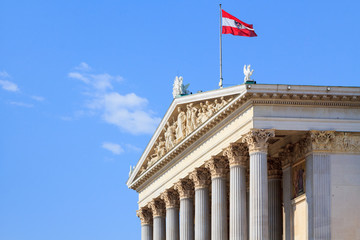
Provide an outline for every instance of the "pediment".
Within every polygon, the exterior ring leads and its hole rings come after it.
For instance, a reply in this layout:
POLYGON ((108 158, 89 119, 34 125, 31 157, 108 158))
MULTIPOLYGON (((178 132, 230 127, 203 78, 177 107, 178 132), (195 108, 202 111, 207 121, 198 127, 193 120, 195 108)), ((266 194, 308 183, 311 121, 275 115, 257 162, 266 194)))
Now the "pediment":
POLYGON ((143 154, 130 176, 127 184, 129 185, 160 160, 169 152, 178 145, 188 136, 194 131, 206 124, 209 119, 218 112, 225 108, 239 93, 239 89, 237 88, 230 91, 225 89, 221 89, 209 92, 190 95, 179 97, 174 99, 167 112, 158 127, 143 154))

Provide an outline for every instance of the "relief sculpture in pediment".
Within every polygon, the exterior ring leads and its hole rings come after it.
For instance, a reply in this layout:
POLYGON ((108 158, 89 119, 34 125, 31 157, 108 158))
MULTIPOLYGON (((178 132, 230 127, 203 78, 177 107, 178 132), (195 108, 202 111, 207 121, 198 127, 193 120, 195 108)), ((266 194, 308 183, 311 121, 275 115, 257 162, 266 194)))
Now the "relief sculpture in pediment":
POLYGON ((168 152, 179 143, 187 136, 192 133, 195 129, 208 120, 211 116, 222 108, 230 102, 233 98, 231 97, 226 100, 223 96, 220 99, 208 100, 204 102, 196 103, 190 103, 185 106, 177 106, 177 115, 173 116, 172 120, 169 119, 162 131, 163 135, 160 135, 158 139, 155 143, 152 151, 149 155, 141 168, 140 173, 143 172, 154 164, 160 159, 168 152))

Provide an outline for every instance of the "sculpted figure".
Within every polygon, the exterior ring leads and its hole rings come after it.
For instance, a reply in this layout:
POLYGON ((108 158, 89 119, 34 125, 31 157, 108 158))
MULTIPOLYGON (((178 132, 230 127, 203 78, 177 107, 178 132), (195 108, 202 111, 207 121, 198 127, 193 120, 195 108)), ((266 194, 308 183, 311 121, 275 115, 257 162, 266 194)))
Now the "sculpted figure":
POLYGON ((191 111, 192 104, 193 103, 187 105, 186 120, 186 135, 188 135, 193 131, 191 119, 192 109, 191 111))
POLYGON ((177 143, 179 142, 185 137, 186 133, 185 128, 186 130, 186 116, 185 112, 182 111, 181 107, 178 107, 177 127, 176 130, 176 139, 177 143))
POLYGON ((159 140, 157 147, 157 155, 159 160, 163 155, 165 155, 166 152, 165 147, 165 141, 163 141, 163 137, 161 136, 160 135, 159 140))
POLYGON ((207 116, 209 117, 213 115, 215 111, 215 106, 211 103, 208 101, 205 102, 207 109, 207 116))
POLYGON ((244 67, 243 71, 245 76, 244 77, 244 82, 249 81, 251 81, 250 77, 253 73, 254 70, 250 70, 250 65, 246 66, 245 64, 244 67))
POLYGON ((191 102, 190 106, 191 104, 191 125, 193 130, 195 130, 197 127, 197 119, 196 117, 198 109, 196 107, 192 107, 193 105, 191 102))
POLYGON ((174 98, 178 95, 182 94, 182 88, 181 90, 182 81, 182 77, 179 78, 177 75, 174 81, 173 88, 173 96, 174 98))
POLYGON ((168 151, 174 147, 175 145, 175 125, 170 125, 169 121, 168 123, 167 121, 167 127, 166 131, 164 135, 165 135, 165 147, 167 151, 168 151))
POLYGON ((202 124, 203 123, 208 119, 206 107, 204 104, 200 103, 200 108, 198 116, 198 125, 202 124))
POLYGON ((215 99, 214 103, 215 107, 215 111, 218 111, 221 107, 221 103, 218 102, 218 99, 215 99))

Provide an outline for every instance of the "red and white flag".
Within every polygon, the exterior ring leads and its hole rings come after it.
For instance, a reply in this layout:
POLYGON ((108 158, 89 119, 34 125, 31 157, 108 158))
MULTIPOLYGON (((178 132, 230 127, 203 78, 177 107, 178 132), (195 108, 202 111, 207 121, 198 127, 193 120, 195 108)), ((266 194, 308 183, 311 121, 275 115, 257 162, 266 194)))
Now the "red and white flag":
POLYGON ((241 36, 250 37, 256 37, 257 35, 254 30, 252 24, 248 24, 241 21, 223 10, 222 11, 222 34, 229 34, 241 36))

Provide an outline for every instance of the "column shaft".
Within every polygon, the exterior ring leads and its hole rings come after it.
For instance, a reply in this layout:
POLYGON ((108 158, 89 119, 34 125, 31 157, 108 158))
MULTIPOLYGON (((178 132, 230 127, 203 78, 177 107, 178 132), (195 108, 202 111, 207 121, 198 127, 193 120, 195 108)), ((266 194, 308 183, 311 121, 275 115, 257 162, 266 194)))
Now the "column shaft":
POLYGON ((330 160, 329 155, 320 153, 316 153, 308 156, 306 160, 306 193, 308 205, 308 218, 309 216, 308 225, 308 239, 331 239, 331 230, 330 226, 331 216, 331 199, 330 176, 330 160))
POLYGON ((193 240, 194 238, 194 221, 193 204, 193 200, 190 198, 183 198, 181 199, 180 200, 180 240, 193 240))
POLYGON ((222 177, 218 177, 216 178, 212 178, 212 206, 211 229, 211 239, 216 240, 228 240, 228 230, 227 211, 227 207, 226 184, 226 179, 222 177))
POLYGON ((154 227, 150 224, 144 224, 142 225, 141 226, 141 240, 152 240, 153 238, 153 233, 152 229, 154 227))
POLYGON ((208 188, 199 188, 195 189, 195 239, 198 240, 206 240, 210 239, 210 229, 209 198, 209 192, 208 188))
POLYGON ((179 240, 179 209, 175 207, 171 208, 167 208, 166 211, 166 240, 179 240))
POLYGON ((283 179, 282 179, 283 197, 284 215, 283 230, 284 240, 291 240, 292 232, 291 228, 292 220, 292 216, 291 195, 291 182, 290 167, 286 167, 288 168, 283 169, 283 179))
POLYGON ((267 156, 267 152, 251 152, 250 155, 250 240, 268 240, 269 232, 268 223, 268 191, 267 156))
POLYGON ((269 208, 269 240, 281 240, 282 238, 282 213, 281 192, 281 179, 269 179, 268 186, 269 196, 269 200, 268 204, 269 208))
POLYGON ((153 240, 165 240, 165 218, 162 216, 155 216, 153 219, 153 240))
POLYGON ((246 188, 245 167, 237 165, 230 167, 230 225, 230 240, 243 240, 247 239, 247 225, 246 202, 246 188))

